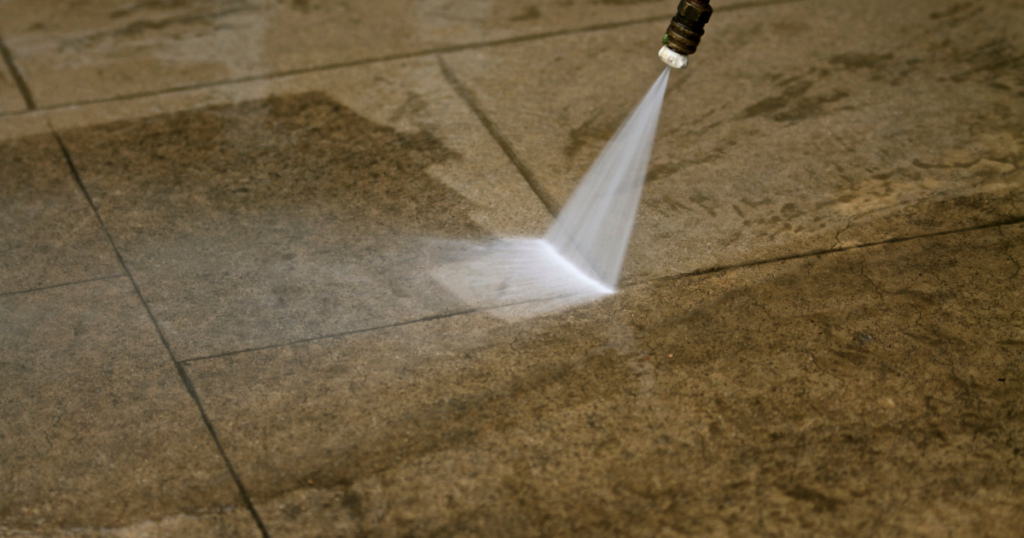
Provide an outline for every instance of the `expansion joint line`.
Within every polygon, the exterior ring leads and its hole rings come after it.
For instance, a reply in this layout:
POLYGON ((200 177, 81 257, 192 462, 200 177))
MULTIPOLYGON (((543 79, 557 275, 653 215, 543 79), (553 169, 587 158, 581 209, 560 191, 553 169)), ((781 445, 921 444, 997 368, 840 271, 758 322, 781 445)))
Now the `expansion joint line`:
POLYGON ((94 282, 121 278, 125 278, 123 274, 112 275, 58 283, 34 288, 11 291, 0 293, 0 297, 5 297, 32 293, 59 288, 94 282))
POLYGON ((103 221, 91 196, 85 187, 80 174, 71 157, 70 153, 61 137, 51 125, 50 130, 59 146, 68 167, 77 185, 87 201, 102 229, 125 275, 131 283, 137 297, 143 306, 174 366, 181 382, 196 406, 201 418, 213 440, 218 452, 235 484, 246 507, 249 511, 264 538, 269 538, 269 534, 244 485, 225 451, 214 426, 208 415, 194 386, 183 365, 176 359, 167 339, 149 305, 145 299, 137 282, 131 273, 111 234, 103 221))
POLYGON ((670 281, 739 269, 759 266, 799 259, 836 254, 890 244, 895 244, 930 238, 978 231, 1005 226, 1024 224, 1024 216, 963 228, 926 233, 907 237, 900 237, 860 244, 839 248, 825 249, 753 261, 748 263, 718 266, 672 275, 621 285, 620 288, 632 287, 649 282, 670 281))
POLYGON ((13 78, 15 83, 19 90, 28 110, 31 111, 36 110, 36 106, 30 90, 25 80, 13 59, 11 52, 0 37, 0 55, 2 58, 13 78))
POLYGON ((491 136, 499 145, 521 174, 535 194, 544 205, 552 216, 557 217, 559 210, 558 204, 546 191, 540 184, 530 168, 519 158, 511 144, 500 132, 497 127, 483 111, 471 90, 461 83, 447 64, 439 54, 437 58, 444 76, 455 91, 466 103, 491 136))

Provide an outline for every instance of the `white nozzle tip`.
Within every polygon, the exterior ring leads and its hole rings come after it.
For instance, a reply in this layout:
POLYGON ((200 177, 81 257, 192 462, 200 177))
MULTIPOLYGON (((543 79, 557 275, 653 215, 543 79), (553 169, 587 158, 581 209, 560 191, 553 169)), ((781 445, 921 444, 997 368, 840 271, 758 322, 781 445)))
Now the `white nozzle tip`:
POLYGON ((671 67, 679 69, 687 67, 688 62, 688 56, 686 55, 680 54, 672 50, 666 45, 661 48, 658 54, 662 61, 671 67))

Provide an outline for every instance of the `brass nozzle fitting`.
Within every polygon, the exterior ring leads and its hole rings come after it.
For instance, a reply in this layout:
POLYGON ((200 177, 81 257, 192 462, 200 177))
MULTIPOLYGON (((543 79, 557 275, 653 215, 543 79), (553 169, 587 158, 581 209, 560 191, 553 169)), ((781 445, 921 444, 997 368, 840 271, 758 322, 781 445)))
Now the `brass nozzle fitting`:
POLYGON ((709 20, 713 10, 709 4, 709 0, 683 0, 678 4, 677 13, 672 19, 665 35, 664 45, 677 54, 689 55, 695 52, 704 33, 704 26, 709 20))

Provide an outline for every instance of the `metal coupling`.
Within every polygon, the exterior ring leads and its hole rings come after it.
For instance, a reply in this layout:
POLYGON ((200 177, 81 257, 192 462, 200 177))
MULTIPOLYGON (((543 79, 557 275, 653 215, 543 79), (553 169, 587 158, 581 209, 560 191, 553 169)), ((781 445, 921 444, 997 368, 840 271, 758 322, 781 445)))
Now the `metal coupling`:
POLYGON ((666 33, 663 44, 672 51, 681 55, 689 55, 695 52, 704 33, 704 27, 710 19, 713 10, 709 4, 709 0, 683 0, 678 4, 677 13, 672 19, 666 33))

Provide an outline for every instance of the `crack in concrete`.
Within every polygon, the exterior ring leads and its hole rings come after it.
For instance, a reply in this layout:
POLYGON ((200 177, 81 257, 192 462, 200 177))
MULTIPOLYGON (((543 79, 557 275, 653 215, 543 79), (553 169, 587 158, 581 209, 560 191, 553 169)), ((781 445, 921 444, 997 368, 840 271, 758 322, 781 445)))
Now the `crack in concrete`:
POLYGON ((878 284, 870 277, 866 273, 866 262, 862 259, 860 275, 864 278, 871 284, 880 301, 884 302, 884 297, 883 292, 880 288, 878 284))
MULTIPOLYGON (((1009 260, 1014 263, 1016 267, 1016 271, 1008 278, 1011 280, 1019 277, 1021 270, 1021 265, 1020 261, 1015 258, 1010 252, 1011 248, 1011 244, 1008 242, 1003 251, 1009 260)), ((1003 225, 997 228, 1001 236, 1006 237, 1006 235, 1003 229, 1003 225)))
POLYGON ((844 233, 849 230, 852 225, 852 221, 854 217, 849 217, 847 221, 846 227, 841 230, 837 231, 835 235, 835 239, 836 241, 831 248, 834 249, 838 248, 841 244, 840 235, 844 233))

